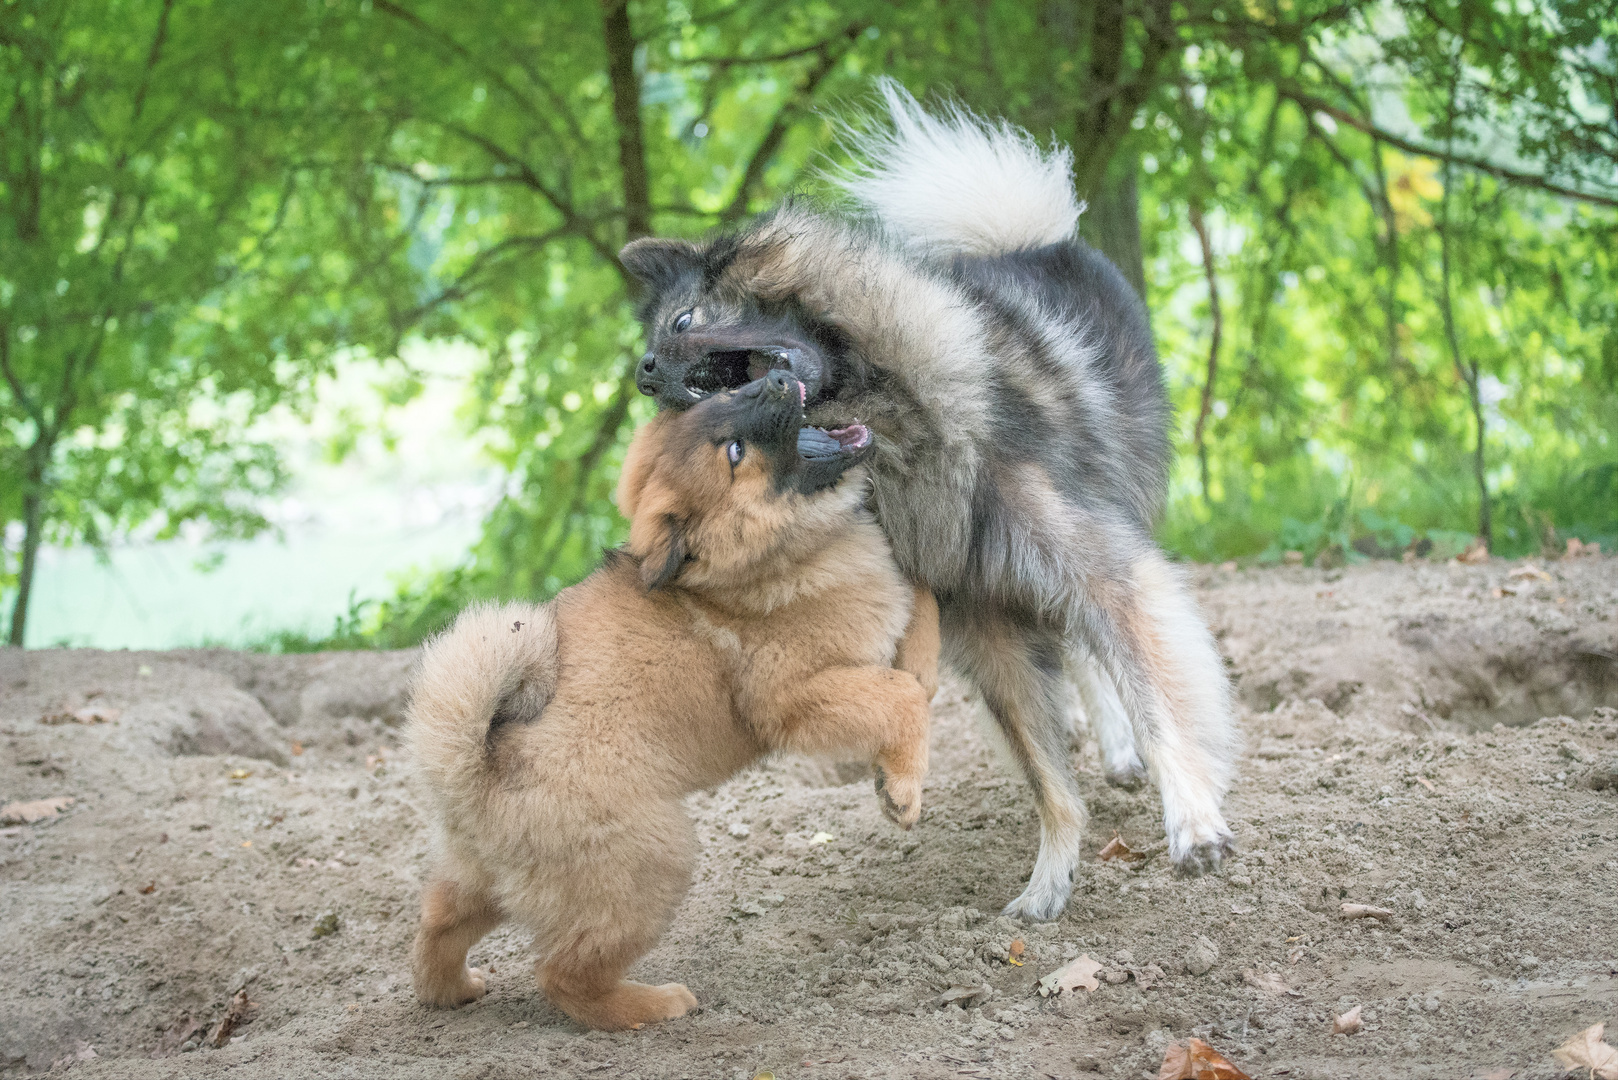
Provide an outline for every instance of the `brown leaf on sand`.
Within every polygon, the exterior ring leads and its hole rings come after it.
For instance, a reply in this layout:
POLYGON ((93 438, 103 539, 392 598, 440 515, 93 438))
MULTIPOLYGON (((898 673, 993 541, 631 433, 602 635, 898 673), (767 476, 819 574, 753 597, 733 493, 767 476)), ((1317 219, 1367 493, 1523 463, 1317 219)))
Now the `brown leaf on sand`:
POLYGON ((1362 1006, 1356 1005, 1345 1013, 1334 1018, 1333 1034, 1353 1034, 1359 1032, 1363 1028, 1362 1013, 1362 1006))
POLYGON ((1133 850, 1127 843, 1122 840, 1121 835, 1115 833, 1114 837, 1097 853, 1101 861, 1109 861, 1115 859, 1120 859, 1129 862, 1139 861, 1146 858, 1146 854, 1133 850))
POLYGON ((1023 966, 1024 962, 1023 957, 1027 947, 1021 938, 1012 941, 1008 948, 1007 963, 1014 966, 1023 966))
POLYGON ((1473 540, 1463 552, 1455 557, 1458 562, 1466 564, 1481 564, 1489 561, 1489 551, 1487 543, 1480 537, 1473 540))
POLYGON ((1261 972, 1252 968, 1246 968, 1242 973, 1244 982, 1251 986, 1270 993, 1294 996, 1302 996, 1302 992, 1291 987, 1279 972, 1261 972))
POLYGON ((1352 919, 1369 917, 1379 919, 1389 918, 1394 914, 1391 910, 1370 905, 1351 903, 1343 903, 1341 907, 1343 919, 1352 919))
POLYGON ((1185 1043, 1175 1043, 1168 1047, 1156 1080, 1252 1080, 1248 1075, 1200 1039, 1192 1038, 1185 1043))
POLYGON ((228 1043, 235 1029, 249 1020, 251 1012, 257 1010, 257 1003, 249 1001, 245 986, 232 999, 225 1015, 207 1039, 208 1043, 216 1048, 222 1048, 228 1043))
POLYGON ((1046 997, 1072 993, 1081 987, 1090 993, 1099 989, 1100 983, 1097 976, 1105 966, 1082 953, 1078 958, 1041 979, 1038 985, 1040 994, 1046 997))
POLYGON ((61 812, 65 810, 76 801, 73 797, 59 796, 40 800, 11 802, 0 808, 0 825, 21 824, 30 824, 56 817, 61 812))
POLYGON ((1561 1047, 1552 1051, 1552 1055, 1565 1070, 1579 1070, 1592 1080, 1618 1080, 1618 1050, 1603 1041, 1604 1024, 1599 1023, 1577 1034, 1561 1047))

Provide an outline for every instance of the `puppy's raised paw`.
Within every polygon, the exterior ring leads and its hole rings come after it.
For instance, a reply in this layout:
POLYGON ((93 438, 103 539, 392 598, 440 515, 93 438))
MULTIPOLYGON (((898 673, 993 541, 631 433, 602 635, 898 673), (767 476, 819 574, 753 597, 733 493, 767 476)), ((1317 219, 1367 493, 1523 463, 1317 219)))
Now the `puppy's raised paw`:
POLYGON ((914 775, 892 773, 877 764, 874 768, 875 778, 875 789, 879 797, 884 814, 901 827, 908 830, 918 821, 921 809, 921 795, 922 777, 914 775))

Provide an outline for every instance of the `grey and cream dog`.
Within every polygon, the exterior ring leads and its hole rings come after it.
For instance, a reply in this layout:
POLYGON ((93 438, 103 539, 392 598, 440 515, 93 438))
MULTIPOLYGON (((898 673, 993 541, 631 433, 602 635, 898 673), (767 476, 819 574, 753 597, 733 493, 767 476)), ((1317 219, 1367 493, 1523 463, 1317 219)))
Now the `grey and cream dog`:
POLYGON ((1225 667, 1181 576, 1156 546, 1150 530, 1165 501, 1169 410, 1144 306, 1112 264, 1075 237, 1078 215, 1067 149, 1043 151, 1021 130, 950 107, 930 114, 894 84, 883 83, 887 120, 852 138, 857 165, 839 178, 862 212, 846 215, 790 203, 741 230, 700 243, 639 239, 622 251, 623 265, 647 287, 642 312, 650 347, 640 364, 639 388, 673 410, 785 367, 806 387, 808 420, 831 434, 859 422, 874 431, 872 504, 906 575, 933 590, 940 605, 946 659, 976 684, 1038 801, 1042 843, 1030 882, 1005 912, 1039 921, 1057 916, 1069 898, 1086 816, 1071 761, 1073 687, 1099 739, 1109 779, 1135 785, 1148 773, 1161 795, 1171 859, 1185 873, 1209 871, 1232 847, 1220 804, 1232 778, 1236 744, 1225 667))

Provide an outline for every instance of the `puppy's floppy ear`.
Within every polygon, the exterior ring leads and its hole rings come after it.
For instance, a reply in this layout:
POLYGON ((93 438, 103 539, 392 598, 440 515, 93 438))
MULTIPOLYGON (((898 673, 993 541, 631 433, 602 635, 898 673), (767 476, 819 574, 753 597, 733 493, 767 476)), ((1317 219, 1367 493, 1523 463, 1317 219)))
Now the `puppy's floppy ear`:
POLYGON ((626 520, 633 521, 639 501, 652 472, 662 440, 661 435, 663 417, 659 416, 640 428, 635 434, 627 450, 615 496, 615 501, 620 513, 626 520))
POLYGON ((667 584, 678 574, 686 559, 688 552, 682 522, 672 514, 662 514, 652 522, 642 556, 640 576, 644 587, 650 592, 667 584))
POLYGON ((619 258, 624 267, 633 277, 654 291, 661 291, 673 285, 682 274, 699 266, 701 257, 699 248, 686 241, 645 237, 632 241, 620 251, 619 258))

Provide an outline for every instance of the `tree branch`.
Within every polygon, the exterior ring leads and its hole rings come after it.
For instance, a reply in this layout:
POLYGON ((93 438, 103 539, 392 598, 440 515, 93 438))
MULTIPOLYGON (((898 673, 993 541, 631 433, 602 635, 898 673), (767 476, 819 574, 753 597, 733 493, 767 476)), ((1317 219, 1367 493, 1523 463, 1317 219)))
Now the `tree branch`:
POLYGON ((628 0, 603 0, 604 15, 603 32, 612 97, 612 109, 618 137, 619 161, 625 217, 625 241, 651 235, 650 189, 643 136, 639 81, 634 70, 634 54, 638 43, 633 35, 628 12, 628 0))
POLYGON ((1366 120, 1295 87, 1281 84, 1278 89, 1281 94, 1309 113, 1322 113, 1379 141, 1411 154, 1467 167, 1493 176, 1500 180, 1540 190, 1566 198, 1612 208, 1618 208, 1618 197, 1583 191, 1557 183, 1542 176, 1513 169, 1478 158, 1458 154, 1422 144, 1387 131, 1366 120))
POLYGON ((1211 411, 1222 333, 1222 317, 1214 254, 1200 203, 1194 200, 1190 205, 1190 220, 1199 240, 1205 276, 1207 281, 1212 325, 1205 379, 1201 395, 1200 407, 1193 434, 1193 440, 1199 463, 1204 503, 1209 500, 1209 475, 1205 437, 1205 427, 1211 411))
MULTIPOLYGON (((720 214, 720 221, 728 225, 745 215, 749 198, 762 177, 764 170, 778 150, 786 135, 788 118, 804 100, 812 97, 818 87, 841 60, 846 51, 838 51, 832 47, 837 39, 830 39, 817 47, 819 59, 805 74, 797 87, 777 111, 768 129, 746 164, 736 192, 720 214)), ((864 28, 857 24, 849 26, 841 36, 852 45, 864 28)))

